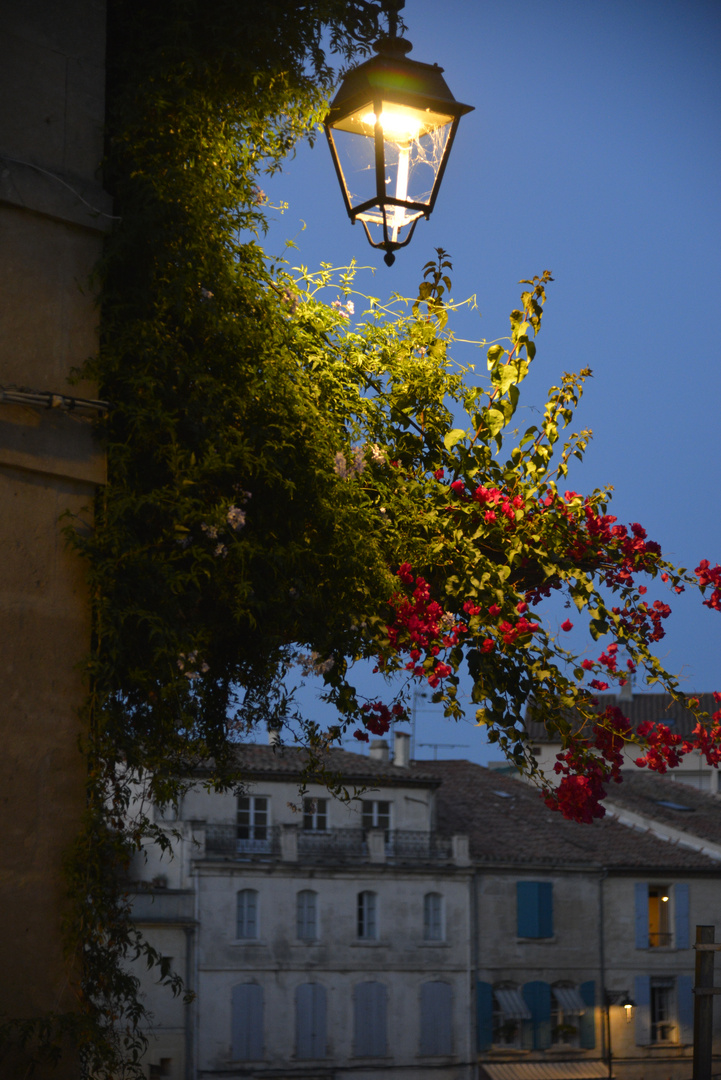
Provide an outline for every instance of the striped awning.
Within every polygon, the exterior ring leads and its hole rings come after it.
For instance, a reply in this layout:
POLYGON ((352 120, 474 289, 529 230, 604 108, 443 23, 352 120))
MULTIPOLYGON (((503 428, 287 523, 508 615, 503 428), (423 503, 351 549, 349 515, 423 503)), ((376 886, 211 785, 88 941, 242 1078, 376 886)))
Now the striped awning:
POLYGON ((510 1021, 520 1021, 532 1019, 532 1015, 521 994, 520 990, 513 988, 504 988, 500 989, 494 989, 494 994, 498 1004, 505 1018, 510 1021))
POLYGON ((552 986, 552 993, 559 1007, 566 1013, 570 1013, 582 1015, 586 1010, 586 1005, 575 987, 552 986))
POLYGON ((608 1064, 600 1060, 576 1060, 578 1061, 510 1062, 481 1062, 480 1067, 487 1080, 605 1080, 608 1076, 608 1064))

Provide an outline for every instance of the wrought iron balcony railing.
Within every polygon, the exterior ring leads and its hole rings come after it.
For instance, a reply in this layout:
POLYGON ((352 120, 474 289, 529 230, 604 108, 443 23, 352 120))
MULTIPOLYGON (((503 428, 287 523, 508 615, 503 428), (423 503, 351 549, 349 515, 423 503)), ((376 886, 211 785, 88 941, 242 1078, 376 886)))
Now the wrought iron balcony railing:
MULTIPOLYGON (((366 831, 360 828, 306 830, 293 830, 295 858, 298 862, 323 863, 347 863, 369 861, 369 846, 366 831)), ((234 857, 242 860, 256 858, 277 858, 281 856, 281 826, 264 827, 263 835, 239 839, 237 826, 233 824, 210 824, 205 825, 205 850, 208 857, 220 856, 234 857)), ((392 862, 421 861, 443 862, 452 860, 452 843, 450 837, 442 837, 429 831, 392 830, 385 833, 385 859, 392 862)))

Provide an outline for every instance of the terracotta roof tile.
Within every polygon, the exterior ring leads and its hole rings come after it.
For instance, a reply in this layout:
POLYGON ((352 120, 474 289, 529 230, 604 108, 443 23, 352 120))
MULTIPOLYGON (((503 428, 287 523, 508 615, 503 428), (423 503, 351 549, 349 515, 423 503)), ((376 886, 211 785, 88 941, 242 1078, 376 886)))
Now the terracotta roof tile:
MULTIPOLYGON (((622 699, 619 695, 607 694, 599 695, 599 711, 604 711, 607 705, 617 705, 630 721, 634 729, 643 721, 660 722, 666 724, 675 732, 685 737, 689 737, 696 723, 694 715, 682 706, 676 703, 665 693, 637 693, 630 699, 622 699)), ((534 720, 534 702, 529 702, 526 713, 525 723, 530 739, 535 742, 557 742, 557 737, 549 738, 543 725, 534 720)), ((696 695, 699 699, 701 709, 711 714, 717 710, 718 706, 711 693, 701 693, 696 695)))
MULTIPOLYGON (((441 782, 438 778, 422 769, 414 770, 399 768, 390 763, 374 760, 367 756, 338 749, 332 749, 320 759, 328 773, 343 775, 343 780, 365 784, 428 786, 436 787, 441 782)), ((279 778, 299 776, 308 763, 309 755, 305 747, 247 744, 237 747, 237 762, 249 779, 255 776, 272 774, 279 778)))
POLYGON ((479 863, 548 864, 571 867, 592 865, 618 868, 721 869, 718 863, 699 853, 621 824, 607 817, 590 825, 571 822, 545 806, 537 789, 522 781, 465 761, 423 762, 410 766, 436 775, 443 782, 436 795, 438 831, 447 834, 468 832, 472 860, 479 863))

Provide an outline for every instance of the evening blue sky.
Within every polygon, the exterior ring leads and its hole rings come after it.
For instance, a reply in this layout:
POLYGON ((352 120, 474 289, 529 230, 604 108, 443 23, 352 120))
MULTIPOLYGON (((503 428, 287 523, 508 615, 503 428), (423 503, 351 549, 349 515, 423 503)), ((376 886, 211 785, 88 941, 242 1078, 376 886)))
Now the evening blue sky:
MULTIPOLYGON (((613 511, 623 523, 639 521, 675 563, 693 569, 702 557, 721 562, 719 497, 721 373, 716 337, 721 283, 721 198, 721 4, 696 0, 485 0, 476 2, 409 0, 403 13, 414 59, 441 65, 454 96, 476 108, 462 120, 435 211, 390 269, 347 218, 324 136, 312 150, 305 144, 264 187, 272 202, 286 201, 290 209, 274 218, 264 244, 269 254, 283 254, 287 237, 298 245, 285 254, 292 265, 347 264, 353 259, 376 270, 359 276, 358 287, 382 298, 395 291, 414 297, 424 264, 442 246, 453 257, 453 298, 476 295, 479 310, 459 316, 453 327, 461 338, 493 340, 508 333, 508 312, 518 303, 519 281, 550 268, 553 274, 533 372, 522 392, 519 426, 535 423, 547 387, 557 383, 563 371, 592 370, 575 426, 592 428, 594 436, 584 463, 570 474, 568 486, 583 492, 613 484, 613 511)), ((658 653, 688 691, 720 689, 721 614, 704 609, 697 594, 672 599, 673 614, 658 653)), ((430 710, 419 712, 418 742, 468 743, 468 749, 439 751, 439 755, 488 759, 471 712, 468 725, 450 726, 430 710)), ((457 356, 485 367, 484 354, 468 347, 457 356)))

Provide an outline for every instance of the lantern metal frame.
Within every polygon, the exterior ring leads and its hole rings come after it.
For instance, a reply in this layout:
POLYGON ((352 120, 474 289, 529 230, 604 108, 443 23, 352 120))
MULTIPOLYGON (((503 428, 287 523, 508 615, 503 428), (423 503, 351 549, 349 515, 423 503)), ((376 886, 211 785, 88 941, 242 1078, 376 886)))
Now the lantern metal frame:
POLYGON ((394 252, 410 243, 418 220, 429 217, 434 208, 461 116, 474 109, 455 100, 443 77, 443 68, 412 60, 405 55, 412 49, 411 43, 395 34, 395 22, 391 20, 390 33, 375 43, 376 55, 350 71, 345 77, 331 105, 324 127, 346 208, 351 221, 361 220, 370 244, 385 251, 384 261, 390 266, 395 260, 394 252), (451 125, 428 199, 422 202, 409 198, 400 198, 386 193, 386 144, 381 119, 383 105, 394 105, 418 117, 419 127, 428 114, 446 116, 451 125), (333 132, 340 129, 342 122, 349 121, 360 110, 370 108, 376 117, 372 133, 355 132, 373 140, 375 191, 374 196, 353 207, 333 132), (395 239, 398 229, 394 207, 402 207, 408 216, 402 225, 410 225, 410 233, 402 240, 395 239), (375 210, 376 223, 382 226, 382 240, 374 241, 365 216, 375 210))

